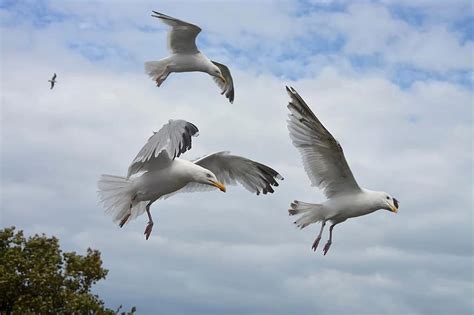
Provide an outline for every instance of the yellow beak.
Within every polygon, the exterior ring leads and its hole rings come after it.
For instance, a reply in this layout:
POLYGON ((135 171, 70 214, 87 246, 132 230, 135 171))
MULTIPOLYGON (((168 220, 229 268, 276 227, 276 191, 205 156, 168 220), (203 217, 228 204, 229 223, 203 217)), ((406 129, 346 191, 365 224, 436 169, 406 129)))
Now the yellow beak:
POLYGON ((398 211, 398 210, 394 205, 390 205, 391 211, 395 213, 399 212, 398 211))
POLYGON ((221 75, 218 77, 223 80, 225 85, 227 85, 227 82, 225 78, 221 75))
POLYGON ((223 192, 226 192, 226 188, 222 183, 214 181, 211 181, 212 185, 214 186, 223 192))

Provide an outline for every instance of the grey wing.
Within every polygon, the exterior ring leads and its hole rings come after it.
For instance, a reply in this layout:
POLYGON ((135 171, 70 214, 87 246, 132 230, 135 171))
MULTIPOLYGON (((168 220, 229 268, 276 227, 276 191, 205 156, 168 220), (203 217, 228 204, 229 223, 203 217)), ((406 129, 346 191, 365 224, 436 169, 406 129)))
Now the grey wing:
POLYGON ((292 88, 286 87, 287 91, 291 98, 287 107, 290 111, 288 123, 289 134, 294 146, 301 152, 304 168, 310 179, 313 186, 317 186, 323 191, 327 198, 333 197, 339 194, 361 191, 346 161, 342 148, 338 142, 322 124, 297 92, 292 88))
POLYGON ((53 82, 55 80, 57 76, 55 72, 52 78, 53 82))
POLYGON ((191 148, 191 137, 198 135, 198 128, 193 124, 184 120, 171 120, 166 124, 157 132, 152 135, 134 159, 129 167, 127 178, 136 173, 165 167, 174 159, 191 148))
POLYGON ((155 11, 154 10, 152 16, 158 18, 166 24, 172 27, 168 34, 168 46, 172 53, 195 53, 199 52, 195 42, 197 36, 202 29, 195 25, 169 16, 155 11))
MULTIPOLYGON (((283 180, 283 177, 276 171, 268 166, 246 158, 229 154, 229 152, 217 152, 198 159, 194 163, 213 172, 219 181, 227 185, 234 185, 239 183, 249 191, 258 195, 261 193, 265 194, 274 192, 273 188, 279 185, 276 179, 283 180)), ((195 183, 190 183, 177 192, 188 192, 212 190, 216 188, 211 186, 195 183)))
POLYGON ((51 83, 50 89, 54 89, 53 88, 55 84, 55 82, 50 80, 49 82, 51 83))
POLYGON ((225 94, 226 98, 228 98, 231 104, 232 102, 233 104, 234 96, 234 89, 233 80, 230 71, 226 65, 211 60, 220 70, 222 74, 226 81, 225 83, 221 78, 213 76, 214 81, 215 81, 220 88, 221 90, 221 94, 225 94))

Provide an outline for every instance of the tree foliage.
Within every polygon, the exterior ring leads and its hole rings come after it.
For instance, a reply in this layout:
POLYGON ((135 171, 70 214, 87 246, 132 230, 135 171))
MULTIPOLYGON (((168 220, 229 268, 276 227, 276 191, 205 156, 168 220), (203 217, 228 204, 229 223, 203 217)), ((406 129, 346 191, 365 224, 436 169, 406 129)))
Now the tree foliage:
MULTIPOLYGON (((103 268, 99 250, 87 249, 87 254, 83 256, 73 252, 61 252, 58 239, 54 237, 49 238, 44 235, 35 235, 26 239, 22 231, 15 232, 15 227, 0 229, 0 313, 31 314, 118 314, 122 306, 116 311, 106 308, 103 301, 96 295, 91 293, 92 285, 105 278, 109 270, 103 268)), ((134 314, 136 308, 132 308, 127 314, 134 314)))

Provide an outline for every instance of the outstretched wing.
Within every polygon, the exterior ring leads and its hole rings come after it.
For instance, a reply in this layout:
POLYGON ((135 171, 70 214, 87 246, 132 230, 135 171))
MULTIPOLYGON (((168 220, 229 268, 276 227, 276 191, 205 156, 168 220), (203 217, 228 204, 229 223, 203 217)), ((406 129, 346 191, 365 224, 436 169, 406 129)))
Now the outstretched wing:
POLYGON ((221 94, 225 94, 226 98, 228 98, 231 104, 232 102, 233 104, 234 96, 234 89, 233 80, 230 71, 226 65, 213 61, 211 62, 216 65, 220 70, 222 74, 226 81, 224 82, 221 78, 214 76, 213 77, 214 80, 220 88, 221 90, 221 94))
POLYGON ((55 84, 55 81, 51 80, 49 81, 51 84, 50 89, 54 89, 53 88, 55 84))
POLYGON ((310 179, 313 186, 317 186, 323 191, 327 198, 329 198, 342 194, 361 191, 346 161, 342 148, 338 142, 322 124, 304 101, 294 89, 286 87, 287 91, 291 99, 287 107, 290 111, 288 123, 289 134, 294 146, 301 152, 304 168, 310 179))
POLYGON ((166 24, 172 27, 168 34, 168 47, 172 53, 195 53, 199 52, 196 45, 195 40, 197 36, 202 29, 195 25, 169 16, 155 11, 154 10, 152 16, 158 18, 166 24))
POLYGON ((165 167, 174 159, 191 148, 191 137, 198 135, 198 128, 193 124, 184 120, 170 120, 160 130, 152 135, 134 159, 129 167, 127 178, 139 172, 158 169, 165 167))
MULTIPOLYGON (((249 191, 258 195, 261 193, 265 194, 274 192, 273 186, 275 187, 279 185, 276 180, 283 180, 283 177, 276 171, 268 166, 246 158, 229 154, 229 152, 217 152, 203 157, 193 162, 194 163, 213 172, 216 176, 218 180, 226 185, 235 185, 239 183, 249 191)), ((177 192, 189 192, 213 190, 212 186, 195 183, 190 183, 177 192)))
POLYGON ((55 72, 52 78, 53 81, 56 79, 57 75, 55 72))

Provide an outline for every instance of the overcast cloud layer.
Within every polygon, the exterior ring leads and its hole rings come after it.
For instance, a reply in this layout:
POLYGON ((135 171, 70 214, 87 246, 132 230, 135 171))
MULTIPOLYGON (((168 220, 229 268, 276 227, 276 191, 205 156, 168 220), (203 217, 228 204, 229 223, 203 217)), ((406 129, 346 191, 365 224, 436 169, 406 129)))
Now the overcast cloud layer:
POLYGON ((87 247, 100 249, 109 277, 94 289, 110 307, 136 305, 140 314, 472 314, 473 310, 473 176, 472 169, 473 101, 473 10, 471 1, 322 1, 210 1, 204 2, 120 1, 0 1, 1 45, 1 227, 14 225, 28 234, 41 233, 58 236, 64 249, 83 253, 87 247), (180 194, 152 205, 156 227, 148 242, 142 236, 147 220, 144 215, 120 230, 103 212, 96 197, 96 181, 101 173, 124 175, 130 162, 150 134, 172 118, 187 119, 198 126, 201 135, 193 141, 193 149, 182 156, 190 159, 225 149, 270 165, 286 177, 274 195, 253 196, 241 187, 229 187, 228 193, 180 194), (295 87, 345 149, 346 157, 360 186, 387 191, 402 202, 398 215, 383 211, 348 221, 335 228, 333 245, 327 257, 311 251, 311 244, 320 227, 314 225, 300 231, 293 226, 286 210, 293 199, 317 203, 325 198, 309 181, 286 132, 287 101, 284 85, 295 87), (236 87, 235 104, 229 104, 206 74, 172 74, 159 90, 143 72, 143 62, 166 56, 166 28, 149 16, 153 9, 198 24, 204 29, 197 43, 208 56, 230 66, 236 87), (54 71, 58 73, 58 84, 52 92, 47 81, 54 71))

